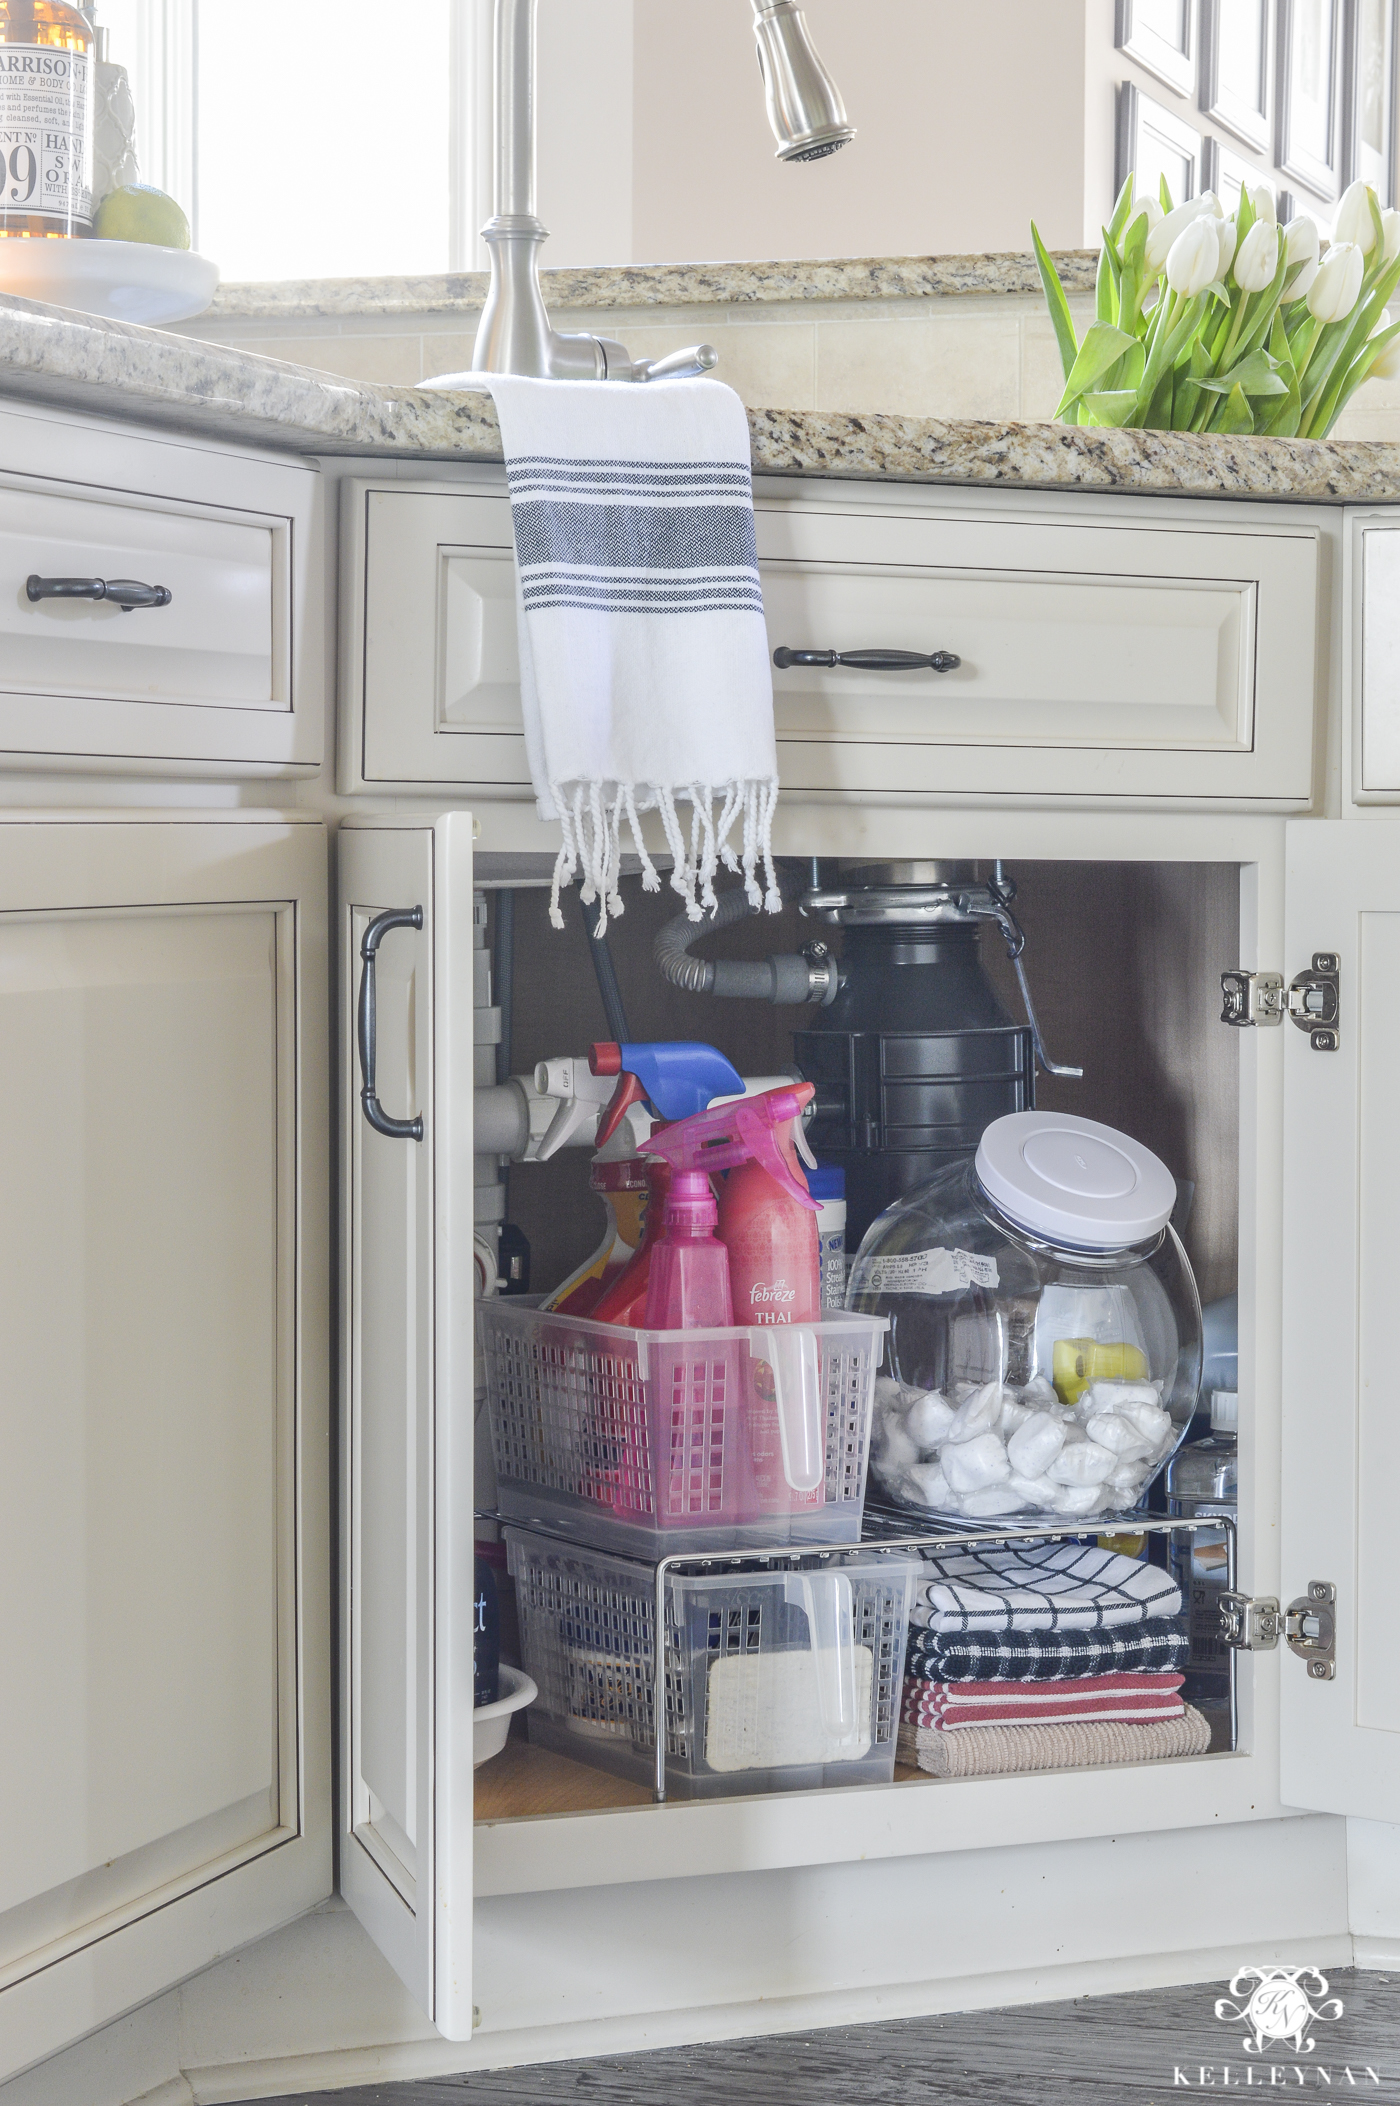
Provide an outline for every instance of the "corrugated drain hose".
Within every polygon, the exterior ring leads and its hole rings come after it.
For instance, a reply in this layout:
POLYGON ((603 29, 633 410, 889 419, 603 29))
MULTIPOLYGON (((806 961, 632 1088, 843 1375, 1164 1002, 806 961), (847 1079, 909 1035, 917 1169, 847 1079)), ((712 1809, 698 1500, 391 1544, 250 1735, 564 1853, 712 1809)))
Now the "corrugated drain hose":
POLYGON ((696 923, 682 913, 664 925, 654 940, 654 961, 670 983, 690 993, 768 1001, 775 1004, 830 1004, 839 989, 839 969, 824 944, 812 943, 802 953, 773 955, 765 960, 706 960, 689 955, 691 946, 700 938, 738 923, 753 912, 742 884, 719 894, 716 912, 696 923))

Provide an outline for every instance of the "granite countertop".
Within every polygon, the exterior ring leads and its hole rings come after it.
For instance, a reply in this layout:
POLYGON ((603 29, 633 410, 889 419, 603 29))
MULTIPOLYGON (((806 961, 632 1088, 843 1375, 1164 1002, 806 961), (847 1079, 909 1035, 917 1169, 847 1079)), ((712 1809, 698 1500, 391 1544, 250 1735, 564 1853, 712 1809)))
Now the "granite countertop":
MULTIPOLYGON (((941 257, 837 259, 784 262, 723 262, 542 270, 541 287, 550 309, 607 311, 667 307, 915 299, 964 295, 1039 294, 1042 286, 1032 254, 984 253, 941 257)), ((207 318, 300 319, 339 316, 396 316, 479 311, 490 283, 485 272, 447 275, 230 284, 220 288, 207 318)), ((1054 260, 1067 292, 1090 292, 1095 282, 1097 251, 1057 251, 1054 260)))
MULTIPOLYGON (((494 406, 483 391, 441 392, 360 384, 232 349, 11 298, 0 298, 0 395, 238 444, 266 446, 297 454, 489 462, 502 458, 494 406)), ((1400 444, 1378 441, 1304 441, 1075 428, 1049 423, 967 421, 774 409, 749 410, 754 469, 771 474, 1314 502, 1400 502, 1400 444)))

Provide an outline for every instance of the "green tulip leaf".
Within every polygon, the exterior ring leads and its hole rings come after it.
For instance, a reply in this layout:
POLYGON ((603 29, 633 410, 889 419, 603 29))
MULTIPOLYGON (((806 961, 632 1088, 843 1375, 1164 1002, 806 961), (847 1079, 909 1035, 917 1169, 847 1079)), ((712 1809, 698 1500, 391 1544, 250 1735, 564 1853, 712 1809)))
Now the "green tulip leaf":
POLYGON ((1287 393, 1287 382, 1280 376, 1277 360, 1269 353, 1257 348, 1225 374, 1202 379, 1200 385, 1209 392, 1229 395, 1236 386, 1249 395, 1270 396, 1287 393))
POLYGON ((1033 221, 1031 227, 1035 253, 1045 296, 1061 356, 1064 374, 1068 380, 1076 362, 1078 345, 1066 295, 1052 260, 1033 221))
POLYGON ((1254 415, 1243 391, 1237 384, 1224 401, 1213 429, 1224 433, 1237 434, 1253 433, 1255 426, 1254 415))
POLYGON ((1134 175, 1130 170, 1117 197, 1106 235, 1115 246, 1121 243, 1131 210, 1134 190, 1134 175))
POLYGON ((1135 348, 1139 340, 1111 324, 1096 320, 1086 333, 1066 382, 1065 390, 1055 414, 1058 418, 1070 402, 1090 390, 1125 353, 1135 348))
POLYGON ((1128 423, 1138 399, 1136 390, 1131 388, 1085 394, 1081 399, 1082 407, 1088 411, 1092 423, 1101 426, 1123 427, 1128 423))

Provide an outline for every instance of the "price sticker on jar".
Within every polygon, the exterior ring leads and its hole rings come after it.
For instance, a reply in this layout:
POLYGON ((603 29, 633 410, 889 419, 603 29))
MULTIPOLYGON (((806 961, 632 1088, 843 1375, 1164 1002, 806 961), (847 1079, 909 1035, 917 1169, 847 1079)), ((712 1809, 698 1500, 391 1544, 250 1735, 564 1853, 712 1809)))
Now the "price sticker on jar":
POLYGON ((1000 1285, 996 1259, 958 1249, 934 1248, 925 1251, 887 1254, 874 1257, 860 1268, 860 1278, 852 1284, 859 1294, 887 1294, 945 1295, 961 1293, 970 1287, 993 1289, 1000 1285))

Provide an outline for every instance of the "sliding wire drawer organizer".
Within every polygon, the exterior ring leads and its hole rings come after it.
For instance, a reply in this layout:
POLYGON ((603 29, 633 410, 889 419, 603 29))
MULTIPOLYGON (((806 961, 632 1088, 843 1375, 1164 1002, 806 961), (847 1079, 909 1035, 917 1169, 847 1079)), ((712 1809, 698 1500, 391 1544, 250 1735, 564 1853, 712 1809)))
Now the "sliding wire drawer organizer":
MULTIPOLYGON (((894 1771, 909 1602, 918 1560, 873 1550, 782 1557, 780 1570, 735 1567, 667 1572, 664 1582, 664 1719, 666 1788, 685 1798, 890 1781, 894 1771)), ((506 1525, 508 1567, 515 1584, 525 1667, 540 1691, 526 1721, 531 1742, 645 1783, 656 1775, 656 1567, 506 1525)))
POLYGON ((699 1548, 765 1550, 790 1543, 850 1544, 860 1541, 874 1379, 881 1357, 885 1319, 848 1315, 805 1325, 678 1331, 636 1330, 515 1307, 500 1299, 479 1305, 478 1323, 485 1364, 500 1513, 511 1519, 533 1521, 643 1559, 699 1548))

